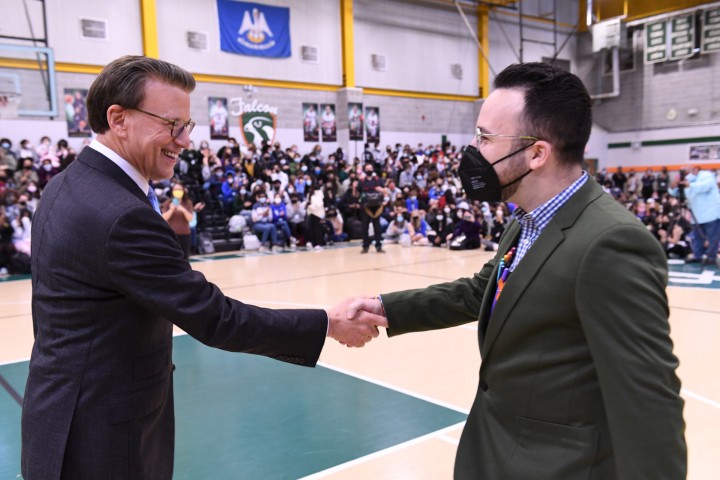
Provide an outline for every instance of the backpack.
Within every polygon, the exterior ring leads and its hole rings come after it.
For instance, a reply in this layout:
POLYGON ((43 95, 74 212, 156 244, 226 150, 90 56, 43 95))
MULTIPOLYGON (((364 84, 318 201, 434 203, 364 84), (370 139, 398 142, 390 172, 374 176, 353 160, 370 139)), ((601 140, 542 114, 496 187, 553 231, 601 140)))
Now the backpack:
POLYGON ((209 254, 214 253, 214 246, 211 235, 209 233, 203 232, 198 235, 199 242, 198 243, 198 250, 200 254, 209 254))

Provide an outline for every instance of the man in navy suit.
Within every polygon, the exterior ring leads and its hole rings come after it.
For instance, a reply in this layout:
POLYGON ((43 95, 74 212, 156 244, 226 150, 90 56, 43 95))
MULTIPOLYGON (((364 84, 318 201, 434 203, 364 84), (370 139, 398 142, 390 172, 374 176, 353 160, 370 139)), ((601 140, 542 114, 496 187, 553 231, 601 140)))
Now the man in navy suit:
POLYGON ((200 273, 191 269, 171 228, 153 208, 158 204, 148 182, 171 178, 179 153, 190 144, 190 94, 196 85, 192 75, 175 65, 145 57, 125 56, 109 64, 91 86, 87 99, 90 126, 99 135, 66 170, 49 182, 35 216, 32 243, 33 324, 35 337, 22 415, 22 472, 25 480, 84 479, 172 479, 174 444, 172 324, 204 343, 224 350, 257 354, 300 365, 315 366, 327 335, 351 346, 361 346, 378 334, 375 324, 347 321, 342 304, 330 310, 268 310, 229 299, 200 273))

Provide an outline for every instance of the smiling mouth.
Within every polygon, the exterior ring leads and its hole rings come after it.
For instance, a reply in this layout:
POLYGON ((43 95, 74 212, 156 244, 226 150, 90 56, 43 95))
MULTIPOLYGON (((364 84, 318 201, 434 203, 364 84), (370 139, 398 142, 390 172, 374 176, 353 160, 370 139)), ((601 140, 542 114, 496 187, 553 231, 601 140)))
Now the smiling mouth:
POLYGON ((179 154, 178 153, 163 149, 161 150, 164 155, 173 159, 173 160, 177 160, 179 154))

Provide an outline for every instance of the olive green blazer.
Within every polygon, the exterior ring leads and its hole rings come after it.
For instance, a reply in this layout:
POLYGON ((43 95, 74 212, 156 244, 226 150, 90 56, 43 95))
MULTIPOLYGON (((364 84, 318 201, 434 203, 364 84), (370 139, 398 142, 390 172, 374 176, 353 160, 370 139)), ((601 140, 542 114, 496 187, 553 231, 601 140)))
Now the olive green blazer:
POLYGON ((478 390, 458 447, 455 469, 456 479, 546 479, 551 480, 680 479, 686 477, 686 449, 679 381, 675 372, 678 365, 669 335, 667 294, 667 261, 659 243, 631 213, 603 191, 595 181, 590 179, 562 206, 512 273, 491 316, 490 309, 496 288, 497 262, 520 238, 520 225, 513 220, 501 239, 497 255, 472 277, 419 289, 381 295, 389 322, 388 336, 442 328, 479 321, 478 337, 482 363, 479 370, 478 390))

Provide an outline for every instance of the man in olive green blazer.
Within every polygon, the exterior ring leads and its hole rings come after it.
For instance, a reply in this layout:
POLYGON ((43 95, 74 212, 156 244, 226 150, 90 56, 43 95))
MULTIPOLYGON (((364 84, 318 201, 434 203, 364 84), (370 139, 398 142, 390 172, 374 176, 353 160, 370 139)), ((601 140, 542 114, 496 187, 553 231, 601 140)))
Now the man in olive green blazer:
MULTIPOLYGON (((504 232, 497 254, 475 276, 416 290, 383 294, 376 300, 358 300, 350 309, 387 315, 388 336, 444 328, 477 321, 481 356, 477 393, 460 441, 455 466, 455 479, 548 480, 682 479, 686 477, 686 450, 677 365, 669 336, 668 307, 666 296, 667 263, 661 246, 637 219, 581 170, 582 155, 590 130, 590 100, 577 77, 543 64, 513 65, 495 78, 495 89, 485 102, 477 122, 478 136, 466 153, 477 157, 474 182, 462 182, 469 197, 496 200, 486 193, 497 182, 500 199, 517 203, 520 212, 504 232), (516 251, 506 284, 493 309, 501 259, 515 246, 516 251), (493 169, 499 180, 494 182, 488 169, 493 169)), ((462 171, 475 160, 464 157, 462 171)))

